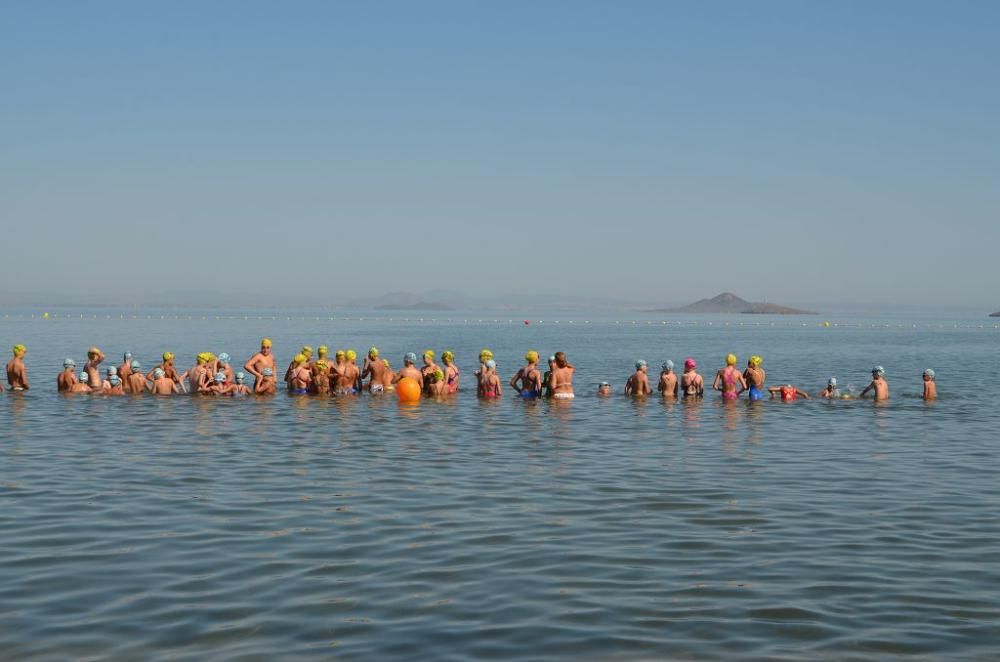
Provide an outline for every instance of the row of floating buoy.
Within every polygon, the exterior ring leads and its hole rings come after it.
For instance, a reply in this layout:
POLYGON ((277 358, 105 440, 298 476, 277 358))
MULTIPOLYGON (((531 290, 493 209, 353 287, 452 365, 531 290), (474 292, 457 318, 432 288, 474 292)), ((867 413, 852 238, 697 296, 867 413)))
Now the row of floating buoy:
MULTIPOLYGON (((91 315, 51 314, 44 312, 40 314, 4 314, 4 319, 79 319, 154 320, 203 320, 284 321, 405 322, 440 322, 470 324, 512 324, 519 323, 512 319, 507 320, 483 318, 464 319, 433 317, 326 317, 303 315, 127 315, 91 315)), ((786 322, 782 325, 777 322, 719 322, 704 320, 615 320, 602 323, 609 324, 639 326, 697 326, 782 327, 787 328, 796 327, 807 328, 811 327, 857 329, 867 328, 902 329, 984 329, 989 328, 1000 329, 1000 324, 893 324, 829 322, 820 322, 814 325, 807 322, 786 322)), ((525 327, 534 324, 591 324, 590 320, 540 320, 523 320, 525 327)))

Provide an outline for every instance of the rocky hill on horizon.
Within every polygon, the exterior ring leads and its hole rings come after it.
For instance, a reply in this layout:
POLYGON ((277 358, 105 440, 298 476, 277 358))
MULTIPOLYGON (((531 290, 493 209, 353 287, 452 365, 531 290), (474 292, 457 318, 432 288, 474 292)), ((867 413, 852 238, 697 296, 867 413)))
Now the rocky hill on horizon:
POLYGON ((666 313, 711 314, 766 314, 789 315, 808 315, 817 314, 816 312, 794 308, 766 302, 750 302, 730 292, 724 292, 710 299, 703 299, 679 308, 661 309, 655 309, 647 312, 666 313))

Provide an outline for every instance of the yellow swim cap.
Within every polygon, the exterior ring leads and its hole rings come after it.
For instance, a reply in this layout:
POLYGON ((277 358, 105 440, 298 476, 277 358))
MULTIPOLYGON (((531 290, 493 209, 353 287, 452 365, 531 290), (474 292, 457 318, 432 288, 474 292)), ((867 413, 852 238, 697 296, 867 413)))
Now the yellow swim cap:
POLYGON ((390 366, 389 362, 387 359, 383 359, 382 361, 383 365, 387 368, 390 366))
POLYGON ((326 361, 322 360, 319 360, 315 365, 317 369, 321 371, 325 371, 328 369, 328 365, 326 361))
POLYGON ((450 363, 454 361, 454 353, 450 350, 446 350, 442 353, 441 357, 443 361, 450 363))
POLYGON ((268 348, 272 347, 272 340, 269 338, 265 338, 261 340, 261 347, 268 347, 268 348))
POLYGON ((344 350, 337 350, 335 354, 336 358, 341 359, 339 358, 344 358, 346 354, 344 350))
POLYGON ((373 346, 368 351, 368 355, 373 359, 377 358, 379 354, 379 352, 378 348, 373 346))
POLYGON ((306 361, 306 356, 301 353, 294 356, 293 361, 296 365, 300 365, 306 361))
POLYGON ((204 352, 197 354, 196 359, 198 364, 202 364, 208 362, 208 353, 204 352))
POLYGON ((749 362, 752 367, 759 367, 762 363, 762 359, 759 355, 754 355, 750 357, 749 362))
POLYGON ((357 353, 352 349, 348 349, 345 355, 346 357, 349 361, 355 361, 357 357, 357 353))
POLYGON ((214 354, 210 352, 206 352, 205 354, 208 361, 214 361, 218 358, 214 354))
POLYGON ((537 363, 539 359, 539 355, 537 351, 531 350, 526 353, 524 357, 526 362, 531 363, 537 363))
POLYGON ((429 358, 433 360, 435 356, 435 352, 431 349, 427 349, 424 353, 423 356, 429 358))
POLYGON ((167 361, 172 360, 175 358, 174 354, 168 351, 163 353, 162 357, 163 361, 167 361))
POLYGON ((480 360, 484 362, 484 361, 489 360, 493 358, 493 354, 491 350, 485 348, 481 350, 479 356, 480 360))
POLYGON ((328 355, 328 347, 325 345, 320 345, 318 348, 318 356, 320 357, 324 357, 328 355))
POLYGON ((91 347, 88 351, 88 356, 96 356, 101 354, 101 351, 95 346, 96 347, 91 347))
POLYGON ((439 381, 443 379, 444 378, 444 374, 442 370, 438 369, 439 370, 435 370, 433 374, 436 380, 439 381))
POLYGON ((301 354, 306 355, 307 357, 312 355, 313 351, 313 350, 311 346, 303 346, 301 350, 301 354))
POLYGON ((727 366, 735 366, 738 360, 735 354, 729 353, 726 358, 726 362, 727 366))
POLYGON ((12 349, 14 356, 18 356, 22 354, 26 351, 26 346, 22 344, 15 344, 12 349))

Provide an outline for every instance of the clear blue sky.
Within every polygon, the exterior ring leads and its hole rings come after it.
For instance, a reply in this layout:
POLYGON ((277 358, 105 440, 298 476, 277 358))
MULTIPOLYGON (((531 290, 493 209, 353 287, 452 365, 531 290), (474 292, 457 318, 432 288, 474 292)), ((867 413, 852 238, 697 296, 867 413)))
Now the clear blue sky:
POLYGON ((354 295, 444 287, 492 295, 526 290, 620 296, 652 303, 682 302, 730 289, 747 298, 793 303, 901 301, 996 306, 1000 236, 1000 2, 565 2, 5 2, 0 13, 0 214, 5 240, 2 290, 104 292, 109 296, 206 287, 214 291, 354 295))

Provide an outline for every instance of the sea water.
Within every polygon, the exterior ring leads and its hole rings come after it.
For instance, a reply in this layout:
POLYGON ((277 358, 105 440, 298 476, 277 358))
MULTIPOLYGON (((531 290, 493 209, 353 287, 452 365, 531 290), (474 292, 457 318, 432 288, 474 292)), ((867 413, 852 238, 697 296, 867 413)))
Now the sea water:
POLYGON ((609 659, 882 658, 914 654, 930 659, 991 658, 1000 653, 1000 498, 996 369, 1000 335, 994 320, 940 316, 820 318, 628 316, 545 319, 462 313, 420 314, 71 309, 42 318, 41 311, 9 310, 0 319, 0 344, 26 343, 31 392, 0 396, 0 657, 155 659, 334 657, 348 659, 609 659), (241 365, 265 335, 273 338, 280 372, 303 343, 364 351, 374 344, 399 368, 404 352, 453 349, 462 372, 462 391, 453 400, 401 407, 392 397, 233 399, 59 396, 53 384, 65 356, 83 364, 87 347, 98 344, 116 366, 127 349, 149 369, 169 349, 186 369, 198 351, 227 352, 241 365), (713 393, 694 403, 624 398, 620 391, 637 358, 648 361, 653 384, 661 361, 695 357, 708 382, 728 352, 763 355, 770 385, 791 382, 813 394, 835 375, 845 391, 865 387, 873 363, 885 366, 891 401, 721 402, 713 393), (481 347, 493 349, 505 384, 529 349, 564 352, 577 368, 575 401, 476 400, 472 373, 481 347), (920 401, 921 372, 929 366, 938 372, 939 401, 920 401), (592 394, 601 379, 613 383, 617 395, 602 400, 592 394))

